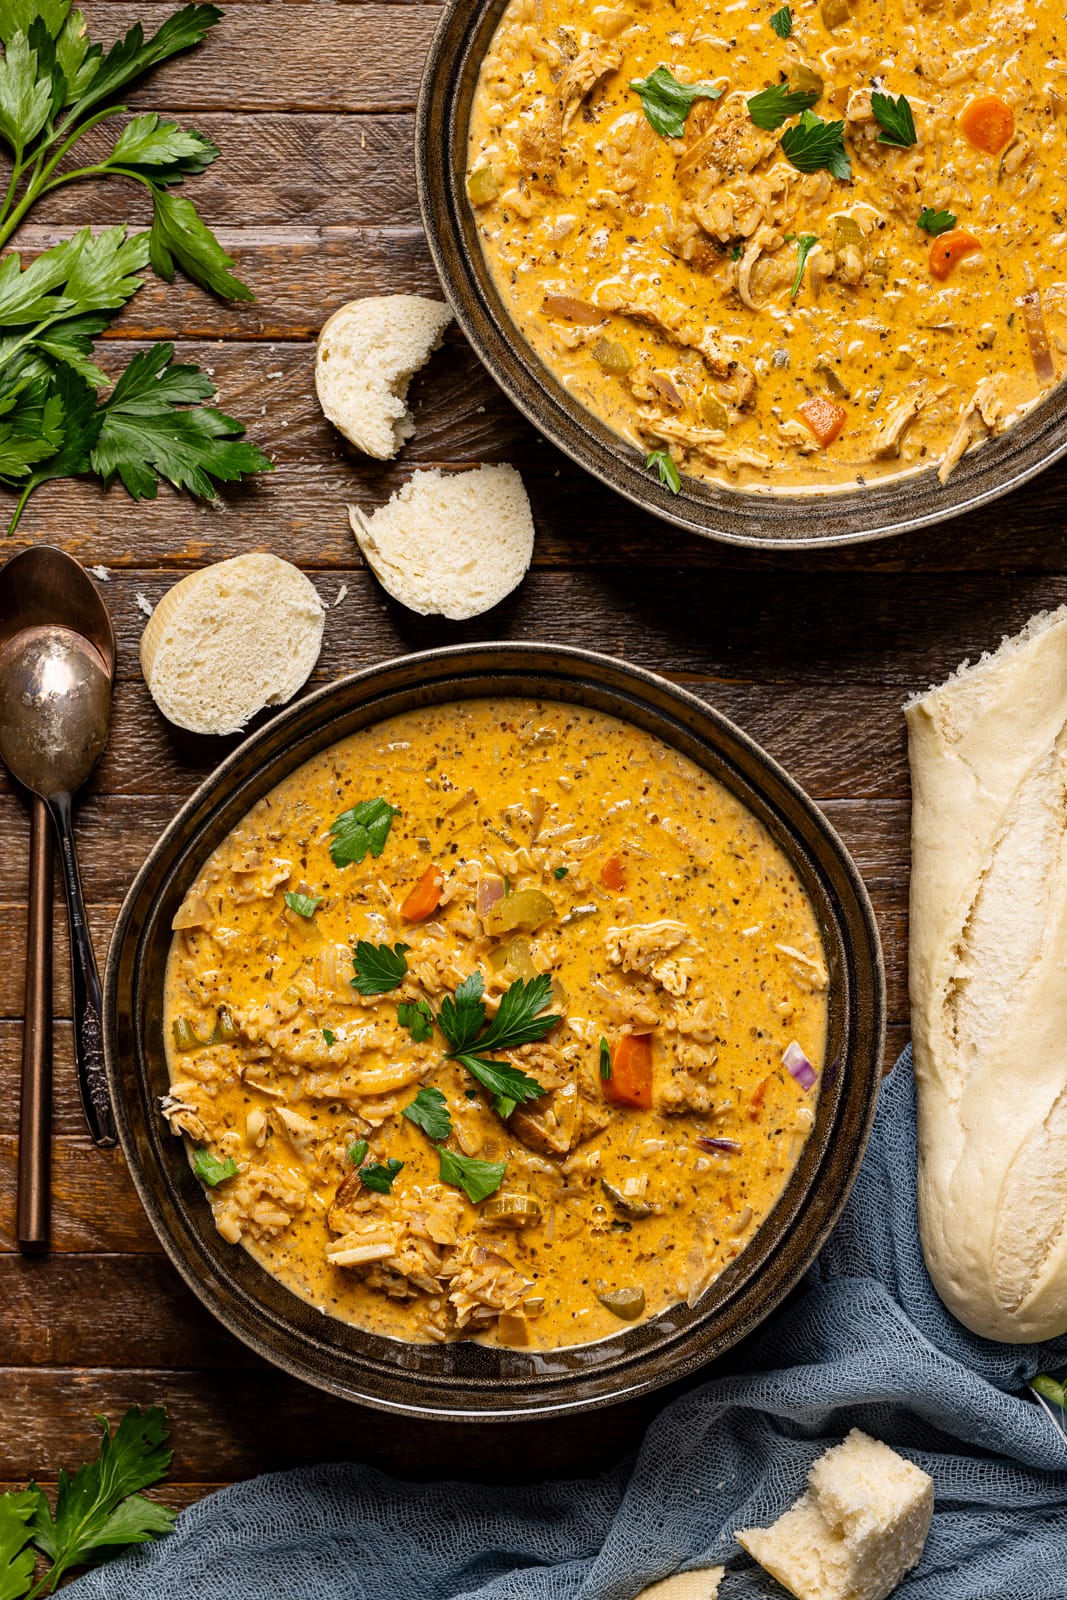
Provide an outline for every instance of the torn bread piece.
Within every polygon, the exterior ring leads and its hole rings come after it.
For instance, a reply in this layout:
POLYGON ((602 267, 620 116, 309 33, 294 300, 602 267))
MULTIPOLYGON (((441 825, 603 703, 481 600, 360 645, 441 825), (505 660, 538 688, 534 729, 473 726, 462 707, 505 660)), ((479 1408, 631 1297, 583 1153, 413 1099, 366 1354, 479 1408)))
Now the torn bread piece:
POLYGON ((453 313, 445 303, 419 296, 403 294, 354 300, 337 310, 323 326, 318 340, 315 379, 319 400, 326 418, 361 451, 379 460, 392 459, 415 430, 406 402, 409 382, 439 345, 453 313))
POLYGON ((932 1478, 882 1443, 854 1428, 841 1444, 830 1449, 812 1465, 805 1494, 769 1528, 740 1530, 735 1537, 744 1549, 799 1600, 884 1600, 920 1559, 932 1521, 934 1498, 932 1478))
POLYGON ((906 707, 913 794, 909 975, 919 1119, 919 1212, 922 1243, 930 1275, 949 1310, 976 1334, 1009 1342, 1048 1340, 1067 1331, 1067 839, 1067 608, 1035 617, 1019 634, 906 707))
POLYGON ((710 1568, 676 1573, 653 1584, 640 1592, 634 1600, 717 1600, 719 1586, 725 1573, 723 1565, 710 1568))
POLYGON ((239 732, 253 715, 268 705, 284 705, 306 681, 319 655, 326 613, 314 586, 296 567, 269 553, 251 553, 212 565, 182 578, 155 606, 141 639, 140 656, 144 679, 160 711, 175 725, 200 734, 223 735, 239 732))
POLYGON ((534 525, 527 495, 518 472, 508 465, 484 465, 472 470, 447 475, 436 470, 420 471, 385 505, 369 516, 356 506, 349 506, 352 529, 363 554, 382 585, 395 599, 419 614, 439 614, 454 620, 468 619, 495 606, 518 585, 531 563, 534 541, 534 525))

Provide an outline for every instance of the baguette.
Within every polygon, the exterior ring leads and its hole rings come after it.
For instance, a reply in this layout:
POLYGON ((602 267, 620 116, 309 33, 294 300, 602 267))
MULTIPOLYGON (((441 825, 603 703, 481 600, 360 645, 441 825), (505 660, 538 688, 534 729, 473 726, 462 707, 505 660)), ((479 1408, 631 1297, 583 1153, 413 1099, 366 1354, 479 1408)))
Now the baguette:
POLYGON ((264 706, 285 704, 306 681, 319 655, 324 625, 324 608, 313 585, 297 568, 269 553, 254 553, 227 560, 192 573, 171 588, 155 608, 142 636, 140 653, 143 676, 159 710, 175 725, 201 734, 224 735, 239 731, 264 706))
POLYGON ((423 297, 403 294, 360 299, 343 306, 324 323, 317 345, 315 380, 320 404, 327 419, 362 452, 382 461, 394 457, 415 428, 405 401, 410 380, 440 344, 452 314, 447 304, 423 297))
POLYGON ((931 1276, 947 1308, 972 1331, 992 1339, 1019 1343, 1049 1339, 1067 1331, 1067 715, 1067 608, 1035 617, 1020 634, 906 707, 913 789, 910 984, 919 1120, 919 1213, 922 1244, 931 1276))
POLYGON ((369 517, 357 506, 349 506, 352 529, 365 558, 384 588, 403 605, 420 614, 439 614, 455 621, 470 618, 496 606, 521 581, 531 562, 535 532, 529 502, 519 474, 509 465, 484 465, 475 469, 446 475, 435 470, 418 472, 388 503, 369 517))

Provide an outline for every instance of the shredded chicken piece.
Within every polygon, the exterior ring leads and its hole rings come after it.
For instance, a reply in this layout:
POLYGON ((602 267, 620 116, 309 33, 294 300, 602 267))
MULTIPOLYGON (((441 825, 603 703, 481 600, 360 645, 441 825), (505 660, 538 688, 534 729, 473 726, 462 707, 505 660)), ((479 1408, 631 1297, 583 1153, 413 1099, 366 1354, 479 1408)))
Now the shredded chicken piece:
POLYGON ((872 439, 872 452, 876 459, 899 455, 904 435, 910 425, 924 408, 947 393, 947 386, 936 389, 924 379, 910 385, 902 397, 880 422, 872 439))
POLYGON ((565 135, 583 101, 607 74, 618 69, 622 58, 620 48, 601 40, 594 40, 564 70, 558 84, 561 126, 561 135, 565 135))
POLYGON ((999 394, 1000 374, 981 379, 976 387, 974 393, 961 412, 959 423, 942 459, 938 473, 939 481, 944 484, 968 448, 996 431, 1003 418, 1004 403, 999 394))

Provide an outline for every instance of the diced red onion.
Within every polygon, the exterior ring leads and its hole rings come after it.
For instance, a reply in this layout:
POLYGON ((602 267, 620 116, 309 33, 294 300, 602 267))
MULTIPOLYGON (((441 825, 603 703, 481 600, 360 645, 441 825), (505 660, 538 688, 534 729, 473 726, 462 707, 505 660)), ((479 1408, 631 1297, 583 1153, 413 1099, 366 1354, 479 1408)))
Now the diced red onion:
POLYGON ((797 1042, 793 1040, 783 1054, 783 1063, 804 1091, 810 1090, 817 1080, 817 1073, 797 1042))
POLYGON ((495 877, 482 877, 478 884, 476 903, 476 911, 479 916, 483 916, 493 905, 504 897, 505 890, 503 880, 495 877))
POLYGON ((717 1153, 735 1153, 741 1150, 741 1144, 734 1140, 722 1137, 698 1136, 695 1140, 696 1145, 706 1151, 717 1153))

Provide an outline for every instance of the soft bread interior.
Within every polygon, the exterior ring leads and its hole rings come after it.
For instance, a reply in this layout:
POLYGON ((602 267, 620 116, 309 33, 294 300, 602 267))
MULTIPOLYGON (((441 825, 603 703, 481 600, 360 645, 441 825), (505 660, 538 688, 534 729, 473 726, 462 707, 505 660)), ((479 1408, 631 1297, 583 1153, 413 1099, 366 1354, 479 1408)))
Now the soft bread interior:
POLYGON ((325 416, 361 451, 378 459, 392 459, 415 429, 406 401, 410 380, 440 344, 452 313, 445 303, 410 294, 362 298, 343 307, 325 323, 318 341, 315 378, 318 395, 325 416))
POLYGON ((238 557, 193 573, 172 588, 155 609, 141 640, 142 671, 157 706, 177 726, 200 733, 222 735, 239 731, 254 714, 268 705, 285 704, 302 686, 317 660, 324 626, 324 608, 311 582, 293 566, 273 555, 262 553, 238 557))
POLYGON ((356 506, 350 506, 351 525, 362 552, 384 588, 400 602, 419 614, 439 614, 454 620, 470 618, 498 604, 523 579, 533 555, 534 529, 529 502, 519 474, 509 465, 486 465, 462 473, 444 474, 436 470, 419 472, 384 506, 369 516, 356 506))

